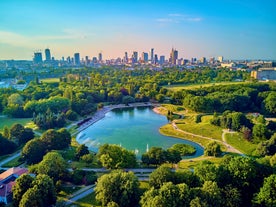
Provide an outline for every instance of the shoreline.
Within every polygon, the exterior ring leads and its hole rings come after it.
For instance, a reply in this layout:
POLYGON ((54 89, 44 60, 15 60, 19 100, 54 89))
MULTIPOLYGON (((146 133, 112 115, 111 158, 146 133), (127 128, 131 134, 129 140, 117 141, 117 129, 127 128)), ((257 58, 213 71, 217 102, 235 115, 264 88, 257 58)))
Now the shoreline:
POLYGON ((154 109, 158 106, 160 106, 160 104, 157 104, 149 102, 144 102, 146 103, 132 103, 127 105, 123 104, 113 105, 105 106, 101 109, 91 116, 87 117, 92 119, 84 123, 80 126, 78 128, 76 134, 75 132, 76 137, 76 141, 78 141, 77 138, 80 133, 84 130, 98 121, 104 118, 106 113, 107 113, 115 109, 131 108, 140 107, 154 107, 152 111, 156 111, 154 109))

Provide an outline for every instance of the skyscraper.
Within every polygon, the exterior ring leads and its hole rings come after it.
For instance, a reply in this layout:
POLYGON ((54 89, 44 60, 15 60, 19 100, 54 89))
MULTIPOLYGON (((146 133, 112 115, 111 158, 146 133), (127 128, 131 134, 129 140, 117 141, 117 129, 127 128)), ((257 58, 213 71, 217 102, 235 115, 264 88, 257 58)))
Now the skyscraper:
POLYGON ((36 52, 35 51, 33 60, 35 64, 38 64, 43 62, 42 57, 42 53, 40 52, 36 52))
POLYGON ((152 48, 151 51, 151 63, 154 64, 154 48, 152 48))
POLYGON ((129 53, 125 52, 124 61, 125 62, 127 63, 128 61, 128 54, 129 53))
POLYGON ((51 56, 50 49, 48 48, 46 49, 45 50, 45 59, 46 57, 45 61, 47 62, 50 62, 51 60, 51 56))
POLYGON ((98 61, 101 62, 102 62, 102 53, 99 53, 98 56, 98 61))
POLYGON ((223 62, 223 56, 219 56, 218 59, 219 62, 223 62))
POLYGON ((155 54, 154 59, 154 64, 158 64, 158 56, 159 55, 155 54))
POLYGON ((159 64, 162 65, 165 63, 165 56, 161 55, 163 56, 160 56, 159 64))
POLYGON ((75 53, 74 56, 74 61, 75 65, 80 65, 80 54, 79 53, 75 53))
POLYGON ((149 62, 148 61, 148 53, 144 52, 142 54, 142 61, 145 63, 149 62))
POLYGON ((178 51, 173 48, 172 49, 172 50, 170 54, 170 63, 176 65, 176 61, 177 62, 176 60, 178 59, 178 51))
POLYGON ((137 63, 138 61, 138 52, 134 51, 132 57, 132 63, 137 63))

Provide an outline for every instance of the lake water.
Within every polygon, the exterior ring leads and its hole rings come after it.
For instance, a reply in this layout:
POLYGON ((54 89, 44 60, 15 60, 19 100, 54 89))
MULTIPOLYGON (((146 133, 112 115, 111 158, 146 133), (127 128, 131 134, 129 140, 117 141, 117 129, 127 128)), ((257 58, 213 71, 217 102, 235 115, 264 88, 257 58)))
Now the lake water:
POLYGON ((119 145, 129 150, 133 150, 139 157, 149 148, 154 146, 161 147, 166 149, 177 143, 189 144, 195 147, 197 150, 195 154, 191 156, 187 156, 187 158, 194 158, 202 155, 204 150, 201 146, 196 143, 186 140, 169 137, 163 135, 159 133, 159 128, 168 123, 167 118, 152 111, 151 107, 136 107, 138 108, 116 109, 106 113, 105 117, 78 134, 77 140, 80 144, 84 144, 89 147, 90 150, 97 152, 99 146, 106 143, 119 145))

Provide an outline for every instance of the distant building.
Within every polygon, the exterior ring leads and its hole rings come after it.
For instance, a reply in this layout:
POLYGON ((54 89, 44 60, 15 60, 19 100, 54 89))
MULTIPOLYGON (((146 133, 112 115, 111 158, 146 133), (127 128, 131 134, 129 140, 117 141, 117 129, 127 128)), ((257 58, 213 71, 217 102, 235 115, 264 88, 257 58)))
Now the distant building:
POLYGON ((74 56, 74 64, 76 65, 80 65, 80 54, 79 53, 75 53, 74 56))
POLYGON ((19 176, 23 174, 28 173, 28 170, 24 168, 17 167, 13 167, 4 172, 0 174, 0 203, 2 202, 6 204, 12 200, 12 188, 15 184, 16 180, 19 176))
POLYGON ((143 51, 141 59, 143 63, 147 63, 148 61, 148 53, 144 52, 143 51))
POLYGON ((200 63, 205 64, 206 63, 206 59, 207 58, 203 57, 200 59, 200 63))
POLYGON ((263 81, 272 80, 276 80, 276 67, 274 68, 261 68, 256 71, 251 71, 251 77, 252 77, 258 80, 265 80, 263 81))
POLYGON ((51 60, 51 56, 50 49, 48 48, 46 49, 45 50, 45 59, 46 57, 45 61, 47 62, 50 62, 51 60))
POLYGON ((134 51, 132 57, 132 63, 137 63, 138 61, 138 52, 134 51))
POLYGON ((103 53, 99 53, 98 56, 98 61, 101 62, 103 61, 102 54, 103 53))
POLYGON ((159 55, 155 54, 154 59, 154 64, 158 64, 158 56, 159 55))
POLYGON ((218 59, 219 62, 223 62, 224 58, 223 60, 223 56, 219 56, 218 59))
POLYGON ((124 61, 125 62, 127 63, 128 61, 128 54, 129 53, 125 52, 124 61))
POLYGON ((151 64, 154 64, 154 48, 152 48, 151 51, 150 56, 151 54, 151 64))
POLYGON ((165 62, 165 56, 161 55, 163 56, 160 56, 159 63, 161 65, 163 65, 165 62))
POLYGON ((172 50, 170 54, 170 63, 176 65, 178 57, 178 51, 173 48, 172 49, 172 50))
POLYGON ((270 61, 269 62, 265 62, 262 64, 262 68, 269 68, 276 67, 276 62, 270 61))
POLYGON ((40 52, 35 52, 34 55, 33 61, 35 64, 39 64, 43 62, 42 57, 42 53, 40 52))

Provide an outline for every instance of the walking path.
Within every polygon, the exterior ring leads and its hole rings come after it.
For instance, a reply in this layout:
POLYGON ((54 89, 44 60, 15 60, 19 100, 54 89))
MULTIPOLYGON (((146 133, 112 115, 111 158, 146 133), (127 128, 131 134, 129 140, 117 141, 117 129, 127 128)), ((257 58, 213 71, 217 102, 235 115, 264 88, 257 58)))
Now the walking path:
POLYGON ((222 141, 214 139, 214 138, 207 137, 205 136, 199 135, 184 131, 184 130, 179 129, 174 121, 172 123, 173 128, 178 131, 188 135, 190 135, 201 138, 210 140, 214 141, 219 142, 226 146, 227 150, 227 152, 231 152, 239 154, 243 156, 244 156, 244 154, 226 142, 225 135, 227 133, 236 133, 234 132, 229 132, 229 131, 224 129, 222 135, 222 141))

